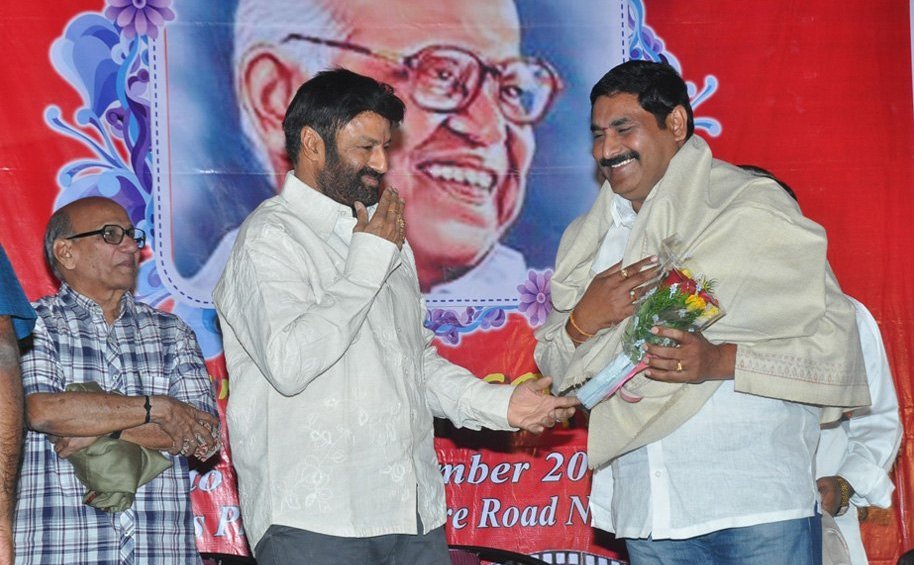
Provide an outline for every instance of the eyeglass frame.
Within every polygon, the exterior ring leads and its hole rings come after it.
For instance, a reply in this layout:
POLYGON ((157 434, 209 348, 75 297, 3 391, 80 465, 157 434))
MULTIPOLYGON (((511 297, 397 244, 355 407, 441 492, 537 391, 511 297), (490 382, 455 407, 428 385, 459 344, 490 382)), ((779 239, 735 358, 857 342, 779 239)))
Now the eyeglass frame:
POLYGON ((128 228, 124 228, 116 224, 105 224, 99 229, 81 233, 65 237, 64 239, 70 240, 88 237, 96 235, 101 235, 104 242, 108 244, 117 246, 121 244, 125 237, 130 237, 135 243, 138 249, 144 248, 146 241, 146 235, 144 230, 132 226, 128 228), (106 229, 110 232, 110 228, 119 228, 121 235, 117 242, 110 241, 105 236, 106 229))
MULTIPOLYGON (((482 89, 487 75, 498 78, 502 74, 499 68, 486 63, 478 55, 467 49, 452 45, 434 44, 426 46, 409 55, 383 50, 376 50, 354 43, 304 35, 296 33, 290 33, 279 42, 286 43, 290 41, 302 41, 351 51, 395 65, 403 67, 411 72, 413 68, 410 63, 421 53, 436 49, 457 51, 467 55, 476 62, 480 70, 481 77, 475 90, 472 94, 465 96, 455 108, 447 110, 430 108, 418 101, 412 91, 409 95, 417 105, 427 111, 444 114, 448 114, 460 112, 470 105, 482 89)), ((505 118, 518 125, 534 125, 544 118, 560 92, 564 89, 564 84, 556 69, 547 60, 537 57, 515 57, 504 60, 509 61, 535 62, 548 72, 553 86, 545 103, 536 117, 524 120, 516 120, 509 117, 504 111, 500 109, 505 118)))

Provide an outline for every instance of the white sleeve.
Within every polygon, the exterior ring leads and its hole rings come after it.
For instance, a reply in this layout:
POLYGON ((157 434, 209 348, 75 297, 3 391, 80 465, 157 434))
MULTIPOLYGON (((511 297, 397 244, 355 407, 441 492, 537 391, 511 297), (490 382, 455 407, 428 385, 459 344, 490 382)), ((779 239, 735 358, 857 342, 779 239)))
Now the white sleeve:
POLYGON ((511 396, 516 387, 490 383, 476 377, 467 370, 441 357, 434 346, 429 342, 423 354, 423 370, 426 374, 427 393, 427 402, 434 416, 448 419, 458 427, 477 430, 483 427, 495 430, 514 430, 518 429, 509 425, 507 417, 511 396))
POLYGON ((895 388, 878 326, 872 315, 862 304, 852 299, 857 313, 856 319, 860 336, 872 403, 870 407, 855 411, 851 418, 841 424, 847 434, 847 449, 837 473, 848 481, 856 492, 851 501, 858 506, 878 506, 884 508, 890 506, 894 486, 888 474, 897 455, 902 435, 902 431, 895 388))

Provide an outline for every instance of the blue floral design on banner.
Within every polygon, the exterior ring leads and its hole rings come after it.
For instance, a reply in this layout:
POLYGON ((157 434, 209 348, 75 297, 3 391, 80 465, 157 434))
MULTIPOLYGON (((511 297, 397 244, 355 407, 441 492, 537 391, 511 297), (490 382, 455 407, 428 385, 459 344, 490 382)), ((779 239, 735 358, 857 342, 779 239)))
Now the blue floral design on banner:
POLYGON ((150 145, 149 138, 148 101, 144 98, 148 75, 138 41, 126 42, 112 22, 96 14, 88 13, 75 18, 67 28, 64 37, 55 41, 51 49, 51 61, 55 68, 81 95, 84 105, 75 114, 75 125, 66 121, 57 106, 50 106, 45 113, 45 121, 54 129, 83 143, 94 153, 95 157, 75 160, 63 166, 58 175, 61 192, 55 205, 59 207, 79 198, 95 195, 113 198, 125 207, 132 221, 149 233, 151 226, 147 214, 147 205, 151 192, 151 177, 148 161, 150 145))
POLYGON ((432 330, 437 337, 446 343, 453 345, 459 344, 461 335, 472 332, 478 329, 483 330, 489 330, 499 328, 505 325, 507 318, 506 311, 515 309, 515 306, 483 307, 466 307, 462 312, 455 309, 429 309, 426 314, 425 325, 428 329, 432 330))
MULTIPOLYGON (((661 62, 665 62, 673 66, 682 76, 682 68, 679 62, 673 54, 665 50, 665 45, 662 39, 658 37, 652 28, 646 24, 646 8, 641 0, 629 0, 628 21, 628 26, 631 31, 631 35, 629 39, 629 55, 631 59, 661 62)), ((718 87, 718 79, 713 75, 707 75, 704 80, 704 85, 700 91, 694 82, 686 81, 687 90, 693 110, 697 109, 700 105, 714 94, 718 87)), ((694 120, 695 128, 704 130, 713 137, 719 136, 722 131, 722 126, 719 121, 713 118, 695 115, 694 120)))
POLYGON ((109 6, 105 11, 105 16, 115 22, 123 31, 126 38, 147 35, 154 40, 158 35, 158 28, 164 26, 165 22, 174 20, 175 14, 170 8, 171 0, 109 0, 109 6))

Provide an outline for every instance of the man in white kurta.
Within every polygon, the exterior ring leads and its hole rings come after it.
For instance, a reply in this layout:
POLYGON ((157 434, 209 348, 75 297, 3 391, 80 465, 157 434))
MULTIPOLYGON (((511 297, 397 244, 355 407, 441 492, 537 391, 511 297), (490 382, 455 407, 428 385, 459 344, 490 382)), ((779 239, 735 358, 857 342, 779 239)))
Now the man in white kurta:
POLYGON ((403 105, 387 85, 341 69, 318 74, 299 89, 286 114, 287 147, 296 169, 288 174, 280 194, 262 203, 243 224, 215 294, 232 388, 227 414, 242 511, 250 544, 259 563, 292 565, 300 563, 449 563, 443 528, 445 519, 444 486, 433 445, 433 417, 446 417, 460 427, 540 430, 573 414, 573 400, 544 395, 549 379, 516 387, 493 386, 439 357, 423 324, 425 313, 412 254, 405 240, 404 201, 390 188, 378 198, 393 126, 402 119, 403 105))

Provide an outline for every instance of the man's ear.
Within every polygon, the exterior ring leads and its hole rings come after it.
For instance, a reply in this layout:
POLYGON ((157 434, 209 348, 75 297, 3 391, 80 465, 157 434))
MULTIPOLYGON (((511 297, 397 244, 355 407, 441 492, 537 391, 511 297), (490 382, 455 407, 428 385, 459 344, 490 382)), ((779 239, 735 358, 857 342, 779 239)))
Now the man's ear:
POLYGON ((268 153, 272 165, 279 170, 286 170, 286 166, 278 166, 286 159, 285 140, 282 123, 287 108, 299 86, 304 82, 304 75, 295 64, 286 60, 273 48, 267 45, 258 45, 251 48, 241 60, 237 89, 242 104, 268 153))
POLYGON ((59 270, 66 271, 74 269, 76 264, 76 259, 73 254, 73 248, 71 240, 61 239, 56 239, 52 245, 52 251, 58 265, 59 270))
POLYGON ((682 105, 678 105, 666 116, 666 126, 673 134, 676 141, 680 144, 684 142, 688 135, 688 116, 685 109, 682 105))
POLYGON ((300 132, 300 138, 301 148, 298 157, 299 165, 305 164, 302 161, 308 161, 319 168, 323 168, 326 154, 326 149, 323 138, 319 135, 317 131, 305 125, 300 132))

